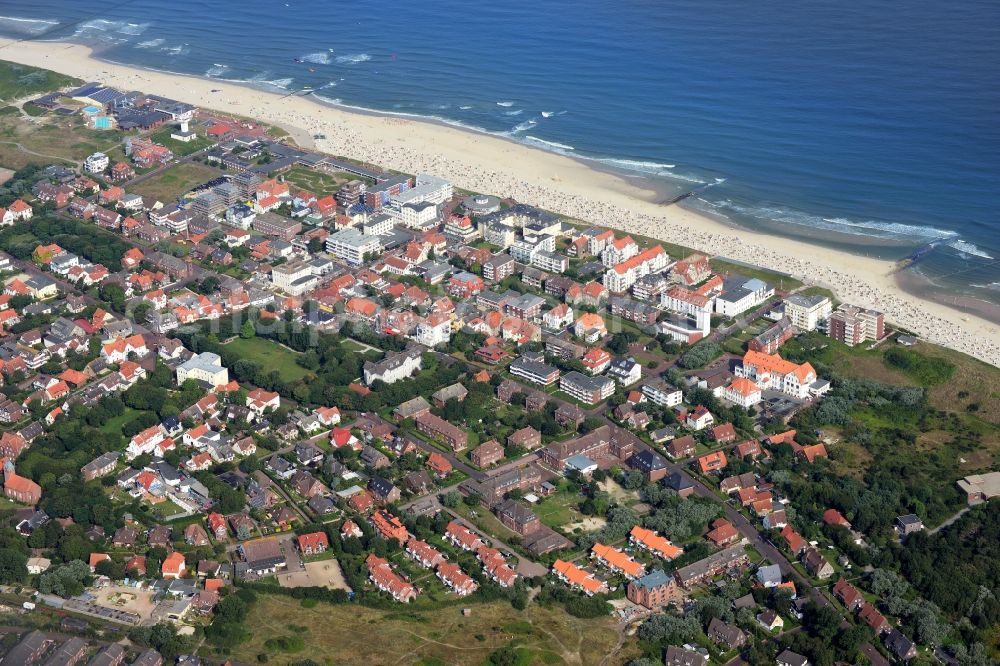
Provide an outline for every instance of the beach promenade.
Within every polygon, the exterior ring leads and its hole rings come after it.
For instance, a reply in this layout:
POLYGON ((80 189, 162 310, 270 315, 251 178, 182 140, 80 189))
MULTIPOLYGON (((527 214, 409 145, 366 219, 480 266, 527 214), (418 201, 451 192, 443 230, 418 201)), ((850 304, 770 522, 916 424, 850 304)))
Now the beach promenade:
POLYGON ((144 90, 208 108, 255 118, 287 129, 302 145, 311 145, 330 154, 349 157, 408 173, 426 172, 445 177, 463 189, 495 194, 539 206, 584 222, 639 234, 792 275, 806 283, 831 289, 841 300, 883 311, 889 321, 917 333, 924 339, 965 353, 994 365, 1000 365, 1000 324, 907 293, 897 285, 890 263, 790 239, 739 230, 676 205, 667 207, 654 202, 655 194, 615 175, 594 169, 584 162, 526 146, 499 137, 413 119, 364 113, 323 105, 307 97, 273 94, 234 84, 144 70, 103 62, 92 57, 90 49, 81 45, 0 40, 0 59, 46 68, 87 80, 100 81, 124 90, 144 90), (323 134, 327 138, 313 142, 314 134, 323 134))

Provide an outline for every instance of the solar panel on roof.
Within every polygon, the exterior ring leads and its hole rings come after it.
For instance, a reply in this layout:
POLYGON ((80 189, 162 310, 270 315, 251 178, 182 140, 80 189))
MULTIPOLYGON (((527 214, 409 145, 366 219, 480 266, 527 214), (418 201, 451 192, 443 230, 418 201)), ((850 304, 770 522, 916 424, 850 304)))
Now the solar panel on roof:
POLYGON ((117 99, 122 98, 124 94, 112 88, 106 88, 102 90, 94 93, 89 96, 92 99, 103 104, 107 104, 112 102, 117 99))
POLYGON ((68 94, 72 97, 87 97, 96 91, 101 90, 104 86, 94 83, 88 83, 68 94))

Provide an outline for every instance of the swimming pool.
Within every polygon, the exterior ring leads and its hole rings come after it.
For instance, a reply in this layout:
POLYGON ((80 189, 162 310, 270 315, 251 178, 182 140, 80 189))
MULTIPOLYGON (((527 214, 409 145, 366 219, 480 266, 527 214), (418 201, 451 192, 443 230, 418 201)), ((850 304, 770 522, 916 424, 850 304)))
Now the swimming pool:
POLYGON ((102 110, 98 107, 94 106, 87 106, 82 109, 83 112, 87 114, 95 114, 100 112, 102 110))

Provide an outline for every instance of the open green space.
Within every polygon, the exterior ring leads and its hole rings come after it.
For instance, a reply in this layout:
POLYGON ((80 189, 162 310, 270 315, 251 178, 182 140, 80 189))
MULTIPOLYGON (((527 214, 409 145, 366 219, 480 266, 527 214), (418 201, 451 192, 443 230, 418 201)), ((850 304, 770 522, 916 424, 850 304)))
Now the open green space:
POLYGON ((352 174, 342 173, 325 173, 297 165, 284 174, 285 179, 288 183, 309 191, 319 196, 323 196, 335 193, 343 183, 353 179, 352 174))
POLYGON ((5 101, 52 91, 65 87, 81 84, 83 82, 78 79, 46 70, 0 60, 0 100, 5 101))
POLYGON ((161 173, 145 181, 134 186, 134 191, 148 200, 165 202, 172 201, 178 197, 183 195, 199 184, 215 178, 219 173, 216 169, 197 163, 186 163, 173 166, 161 173))
POLYGON ((259 364, 264 372, 277 371, 284 382, 294 382, 306 376, 309 371, 297 364, 296 359, 299 354, 272 341, 261 337, 255 337, 250 339, 236 338, 226 344, 225 347, 237 354, 241 358, 253 361, 259 364))
POLYGON ((151 134, 150 139, 170 149, 175 156, 180 157, 186 156, 209 147, 215 143, 212 140, 200 135, 188 142, 179 141, 175 139, 171 138, 171 134, 177 129, 177 125, 171 124, 151 134))
POLYGON ((512 644, 518 652, 518 664, 600 664, 610 655, 609 663, 619 663, 627 656, 617 654, 618 637, 611 618, 576 619, 560 608, 546 608, 533 604, 523 611, 514 610, 508 602, 454 604, 430 610, 411 610, 401 605, 398 611, 375 610, 354 604, 336 605, 321 603, 305 609, 300 600, 274 595, 260 595, 245 624, 253 629, 253 637, 233 648, 231 659, 244 663, 257 663, 257 654, 274 652, 265 647, 265 641, 293 635, 301 636, 308 647, 308 657, 322 664, 378 666, 392 664, 445 664, 459 666, 484 664, 493 651, 512 644), (463 605, 471 608, 471 615, 465 618, 461 611, 463 605))

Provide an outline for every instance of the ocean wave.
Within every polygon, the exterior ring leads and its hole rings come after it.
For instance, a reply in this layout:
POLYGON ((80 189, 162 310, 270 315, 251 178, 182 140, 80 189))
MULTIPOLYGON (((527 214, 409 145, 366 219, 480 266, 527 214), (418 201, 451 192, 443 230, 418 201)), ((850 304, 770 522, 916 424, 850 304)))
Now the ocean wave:
POLYGON ((512 111, 504 112, 504 115, 509 116, 517 116, 523 113, 524 109, 518 109, 512 111))
POLYGON ((459 107, 460 110, 468 110, 473 108, 473 106, 468 105, 464 105, 459 107))
POLYGON ((150 25, 149 23, 130 23, 126 22, 116 31, 122 34, 133 36, 137 36, 140 35, 146 31, 150 25))
POLYGON ((186 55, 190 53, 190 48, 188 44, 184 44, 176 46, 168 47, 164 47, 160 48, 160 51, 171 55, 186 55))
POLYGON ((955 239, 947 243, 947 245, 965 255, 969 255, 988 260, 992 260, 994 257, 982 250, 973 243, 959 239, 955 239))
POLYGON ((336 63, 341 64, 357 64, 371 60, 371 55, 364 53, 358 54, 337 56, 335 59, 336 63))
POLYGON ((529 135, 523 137, 524 142, 551 150, 555 152, 570 151, 575 151, 575 148, 572 146, 542 139, 529 135))
POLYGON ((547 118, 551 117, 556 114, 554 113, 556 112, 546 111, 542 111, 541 114, 543 118, 547 118))
POLYGON ((529 119, 515 126, 512 131, 514 133, 524 132, 537 126, 537 121, 529 119))
POLYGON ((985 289, 995 291, 1000 291, 1000 282, 992 282, 985 284, 970 284, 971 287, 976 288, 985 289))
POLYGON ((932 227, 874 220, 853 220, 839 217, 829 218, 782 206, 772 205, 750 205, 740 204, 727 199, 722 199, 710 204, 718 211, 729 212, 760 220, 768 220, 803 227, 858 236, 877 238, 885 240, 905 240, 919 242, 929 242, 957 236, 956 232, 932 227))
POLYGON ((335 87, 338 85, 336 81, 330 81, 326 83, 319 87, 319 89, 326 89, 335 87))
POLYGON ((326 65, 331 63, 331 54, 328 52, 316 52, 301 57, 300 60, 310 63, 326 65))
POLYGON ((136 36, 140 35, 148 29, 151 23, 134 23, 122 20, 94 19, 79 24, 73 36, 84 37, 94 36, 100 33, 116 33, 131 36, 136 36))
POLYGON ((141 42, 135 44, 135 48, 144 49, 150 49, 158 47, 164 43, 166 39, 160 38, 149 40, 141 42))
POLYGON ((657 163, 659 162, 611 158, 602 158, 601 161, 610 165, 618 166, 633 171, 637 171, 654 175, 672 175, 667 170, 674 169, 677 164, 657 163))
POLYGON ((230 69, 229 65, 215 63, 213 66, 207 69, 204 75, 208 77, 215 78, 219 77, 230 69))
POLYGON ((30 35, 38 35, 48 30, 50 30, 60 25, 59 21, 53 20, 8 16, 0 16, 0 25, 11 32, 30 35))
POLYGON ((514 105, 514 101, 497 101, 496 104, 497 106, 506 107, 510 107, 514 105))

